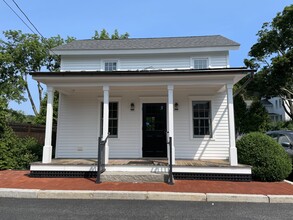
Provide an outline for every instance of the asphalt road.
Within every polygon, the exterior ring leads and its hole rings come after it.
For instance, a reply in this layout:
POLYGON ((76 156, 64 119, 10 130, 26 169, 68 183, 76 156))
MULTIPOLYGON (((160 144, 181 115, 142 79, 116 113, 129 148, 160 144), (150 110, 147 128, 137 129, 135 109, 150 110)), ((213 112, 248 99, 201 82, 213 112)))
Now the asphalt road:
POLYGON ((292 219, 293 215, 293 208, 292 204, 268 204, 246 203, 218 203, 196 202, 153 201, 146 201, 106 200, 55 200, 33 199, 22 199, 0 198, 0 220, 23 219, 27 219, 31 220, 38 219, 88 219, 140 219, 181 219, 223 219, 227 220, 232 219, 277 219, 279 220, 292 219))

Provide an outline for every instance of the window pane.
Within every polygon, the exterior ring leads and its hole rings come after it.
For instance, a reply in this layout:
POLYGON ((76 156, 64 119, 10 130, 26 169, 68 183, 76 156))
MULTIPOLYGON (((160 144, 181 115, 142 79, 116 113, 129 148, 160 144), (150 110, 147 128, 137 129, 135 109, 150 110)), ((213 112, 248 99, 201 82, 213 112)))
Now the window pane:
POLYGON ((204 69, 208 68, 208 60, 206 59, 195 59, 194 62, 194 69, 204 69))
POLYGON ((194 136, 198 136, 211 135, 211 125, 210 106, 210 102, 208 101, 193 101, 192 105, 193 107, 193 132, 194 136))
MULTIPOLYGON (((109 102, 109 129, 110 137, 117 137, 118 133, 118 102, 109 102)), ((100 134, 102 135, 103 127, 103 101, 101 104, 101 125, 100 130, 101 130, 100 134)))
POLYGON ((105 71, 113 71, 117 70, 117 62, 105 62, 105 71))

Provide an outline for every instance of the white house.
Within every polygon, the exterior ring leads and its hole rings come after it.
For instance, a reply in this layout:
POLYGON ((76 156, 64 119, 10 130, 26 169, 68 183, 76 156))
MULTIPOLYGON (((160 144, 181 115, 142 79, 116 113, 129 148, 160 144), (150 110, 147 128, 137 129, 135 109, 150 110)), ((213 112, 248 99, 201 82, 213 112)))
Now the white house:
MULTIPOLYGON (((273 97, 269 99, 262 99, 261 102, 264 106, 268 112, 272 121, 276 122, 281 121, 287 121, 292 120, 286 112, 282 104, 282 99, 279 97, 273 97)), ((289 111, 288 107, 285 104, 285 108, 289 111)))
MULTIPOLYGON (((70 158, 97 158, 97 140, 100 135, 105 139, 109 131, 110 135, 106 147, 106 163, 114 159, 165 158, 172 156, 175 166, 179 160, 229 160, 229 173, 235 173, 236 168, 242 168, 238 163, 235 142, 233 102, 233 85, 251 71, 244 68, 230 68, 229 63, 229 51, 239 49, 239 44, 222 36, 211 36, 156 38, 127 39, 123 40, 77 40, 53 49, 54 54, 61 55, 61 67, 60 72, 39 72, 31 73, 34 79, 47 85, 48 98, 47 111, 46 134, 42 164, 32 164, 31 171, 54 170, 50 165, 52 161, 52 148, 51 144, 53 91, 57 90, 60 94, 59 99, 57 138, 55 159, 70 158), (173 138, 172 155, 169 155, 166 139, 166 135, 173 138)), ((250 173, 250 168, 246 168, 242 173, 250 173)), ((66 170, 63 166, 59 169, 66 170)))

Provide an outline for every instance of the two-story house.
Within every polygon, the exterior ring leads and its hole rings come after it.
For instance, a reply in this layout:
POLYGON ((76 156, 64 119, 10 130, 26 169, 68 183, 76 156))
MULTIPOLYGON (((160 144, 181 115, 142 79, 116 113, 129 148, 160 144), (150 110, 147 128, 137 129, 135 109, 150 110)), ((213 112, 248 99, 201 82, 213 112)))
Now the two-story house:
POLYGON ((208 172, 218 172, 250 174, 251 169, 238 165, 235 138, 233 103, 233 85, 251 71, 244 68, 230 68, 229 63, 229 51, 239 49, 239 44, 220 35, 209 36, 125 39, 121 40, 77 40, 53 49, 55 54, 61 55, 61 67, 60 72, 39 72, 31 73, 34 79, 47 85, 48 100, 47 108, 46 138, 44 147, 42 164, 32 164, 31 171, 67 171, 90 171, 94 167, 84 168, 70 168, 63 166, 52 166, 52 147, 51 142, 53 95, 54 90, 59 91, 59 101, 57 139, 55 155, 55 159, 74 158, 97 158, 97 141, 100 135, 104 139, 110 134, 106 147, 106 164, 109 160, 122 159, 166 158, 172 157, 175 166, 179 160, 227 160, 229 165, 226 171, 217 171, 213 170, 208 172), (167 136, 172 138, 173 142, 171 156, 167 147, 167 136))
MULTIPOLYGON (((283 106, 282 102, 283 102, 281 98, 279 97, 272 97, 268 99, 262 99, 261 102, 266 109, 269 114, 270 117, 273 122, 285 121, 289 121, 290 119, 289 115, 286 112, 283 106)), ((290 111, 289 110, 286 104, 285 107, 288 111, 290 111)))

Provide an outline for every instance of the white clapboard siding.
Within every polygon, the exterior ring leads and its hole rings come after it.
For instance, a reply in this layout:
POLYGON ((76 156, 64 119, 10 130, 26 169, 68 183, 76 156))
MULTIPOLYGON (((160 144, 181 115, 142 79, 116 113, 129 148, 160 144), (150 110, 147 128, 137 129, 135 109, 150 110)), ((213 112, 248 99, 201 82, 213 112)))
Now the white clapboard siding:
MULTIPOLYGON (((191 102, 192 100, 189 100, 187 95, 185 96, 181 94, 182 98, 180 99, 181 103, 184 99, 185 104, 180 104, 180 108, 177 112, 176 110, 174 115, 175 125, 175 146, 176 158, 189 159, 227 159, 229 156, 229 142, 228 121, 226 97, 225 91, 224 93, 215 94, 211 101, 212 103, 212 118, 213 138, 192 138, 192 128, 191 109, 191 105, 185 102, 191 102)), ((193 100, 196 101, 196 96, 193 100)))
MULTIPOLYGON (((100 111, 102 98, 91 95, 91 93, 85 94, 81 95, 75 95, 69 96, 61 95, 61 101, 58 118, 57 147, 56 156, 59 158, 95 158, 97 154, 97 138, 100 133, 100 111)), ((225 92, 211 96, 213 117, 213 138, 201 139, 203 138, 193 138, 191 129, 192 125, 191 112, 191 101, 190 96, 196 97, 196 94, 189 90, 177 91, 175 87, 174 94, 174 101, 179 102, 179 111, 174 111, 175 129, 175 146, 176 158, 191 159, 227 159, 229 155, 229 141, 228 124, 226 96, 225 92)), ((149 100, 156 102, 159 100, 167 100, 166 91, 128 91, 124 90, 118 91, 112 91, 110 87, 110 101, 119 101, 118 138, 109 138, 109 152, 110 158, 140 158, 142 155, 142 111, 141 106, 145 97, 149 100), (130 107, 131 102, 135 104, 135 110, 131 112, 130 107)))
POLYGON ((229 65, 227 60, 227 56, 211 56, 210 59, 210 67, 213 68, 220 68, 227 67, 229 65))
POLYGON ((155 69, 182 69, 191 68, 193 65, 192 59, 197 58, 208 58, 210 68, 220 68, 228 66, 228 52, 212 52, 208 53, 195 53, 173 54, 147 55, 123 55, 115 56, 79 55, 74 56, 64 55, 62 56, 61 65, 61 71, 88 71, 103 70, 104 60, 117 60, 119 70, 132 70, 155 69))
POLYGON ((119 60, 120 62, 119 68, 122 70, 135 70, 140 69, 138 70, 147 69, 177 69, 175 68, 180 69, 189 68, 190 66, 190 58, 187 56, 179 56, 177 57, 165 55, 164 56, 156 57, 148 57, 150 56, 140 57, 122 58, 119 60))
POLYGON ((100 59, 96 56, 90 56, 86 55, 88 56, 62 56, 61 59, 61 71, 93 71, 100 70, 101 68, 101 63, 100 59))
POLYGON ((97 153, 97 128, 98 118, 97 111, 98 105, 97 98, 91 94, 87 94, 83 96, 73 95, 68 96, 60 94, 60 102, 58 120, 56 156, 58 158, 91 158, 96 157, 97 153))

